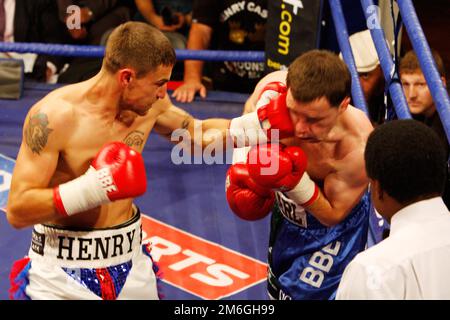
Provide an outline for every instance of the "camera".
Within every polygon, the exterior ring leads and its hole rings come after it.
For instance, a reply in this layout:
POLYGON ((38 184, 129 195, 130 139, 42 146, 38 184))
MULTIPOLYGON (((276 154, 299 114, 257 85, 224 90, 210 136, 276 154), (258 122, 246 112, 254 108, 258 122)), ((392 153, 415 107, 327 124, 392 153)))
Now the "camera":
POLYGON ((167 6, 166 6, 162 9, 161 14, 162 18, 165 25, 169 26, 171 25, 175 25, 179 23, 179 17, 173 9, 167 6))

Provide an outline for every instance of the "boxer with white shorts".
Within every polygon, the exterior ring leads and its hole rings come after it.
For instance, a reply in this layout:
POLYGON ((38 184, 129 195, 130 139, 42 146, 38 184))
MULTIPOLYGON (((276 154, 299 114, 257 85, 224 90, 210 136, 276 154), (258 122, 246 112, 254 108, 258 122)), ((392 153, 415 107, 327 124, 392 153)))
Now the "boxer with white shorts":
POLYGON ((137 208, 132 219, 120 225, 110 228, 94 229, 72 228, 64 228, 43 224, 38 224, 34 226, 28 257, 22 261, 22 266, 15 276, 14 280, 16 287, 11 297, 17 299, 69 299, 74 300, 89 299, 93 300, 98 299, 158 299, 157 292, 157 282, 148 246, 142 245, 141 222, 140 212, 137 208))
MULTIPOLYGON (((12 271, 11 298, 54 299, 115 299, 119 298, 154 299, 158 297, 153 263, 140 248, 140 216, 133 208, 133 198, 145 194, 147 178, 141 153, 152 129, 170 139, 173 130, 185 129, 192 138, 199 125, 204 133, 213 128, 220 131, 217 136, 203 135, 190 141, 191 145, 198 143, 204 148, 220 139, 225 147, 232 137, 228 133, 230 119, 209 119, 200 121, 173 105, 167 96, 167 86, 175 61, 175 53, 169 41, 161 32, 145 23, 129 22, 117 27, 109 36, 101 69, 97 75, 83 82, 65 86, 50 93, 31 107, 25 119, 22 141, 13 174, 6 212, 9 223, 17 229, 35 225, 29 257, 16 263, 12 271), (115 242, 122 238, 125 246, 130 232, 134 232, 128 251, 114 254, 115 242), (71 246, 74 259, 59 259, 56 250, 61 250, 61 255, 67 254, 67 246, 71 246)), ((242 121, 235 121, 234 130, 239 133, 242 121)))

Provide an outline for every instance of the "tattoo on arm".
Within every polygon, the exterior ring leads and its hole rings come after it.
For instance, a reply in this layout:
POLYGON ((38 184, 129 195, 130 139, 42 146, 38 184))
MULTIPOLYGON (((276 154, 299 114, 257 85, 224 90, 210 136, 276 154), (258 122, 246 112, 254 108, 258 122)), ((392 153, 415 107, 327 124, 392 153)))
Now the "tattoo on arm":
POLYGON ((144 144, 144 133, 140 131, 136 130, 134 131, 133 131, 126 136, 124 140, 124 143, 130 147, 136 146, 134 147, 139 148, 144 144))
POLYGON ((48 140, 48 136, 54 129, 48 128, 48 124, 49 124, 47 115, 38 111, 34 116, 30 116, 27 124, 24 130, 25 138, 26 143, 33 153, 39 154, 44 149, 46 145, 48 140))
POLYGON ((192 119, 192 118, 193 117, 189 116, 187 117, 183 120, 182 125, 181 124, 182 129, 187 129, 192 119))

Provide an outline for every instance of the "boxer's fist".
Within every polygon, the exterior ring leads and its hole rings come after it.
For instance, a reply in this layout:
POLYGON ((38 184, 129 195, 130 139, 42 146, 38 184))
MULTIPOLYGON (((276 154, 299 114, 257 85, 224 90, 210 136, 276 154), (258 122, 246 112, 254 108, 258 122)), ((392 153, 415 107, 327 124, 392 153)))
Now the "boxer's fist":
POLYGON ((97 172, 103 188, 106 192, 107 196, 111 201, 138 196, 146 192, 146 179, 144 162, 141 154, 132 149, 125 144, 120 142, 113 142, 104 146, 99 152, 93 160, 91 165, 97 172))
POLYGON ((94 208, 106 203, 113 201, 142 195, 146 190, 146 179, 144 163, 140 154, 123 143, 119 142, 113 142, 105 145, 94 158, 89 169, 84 175, 73 180, 55 187, 53 191, 55 208, 62 215, 67 216, 94 208))
POLYGON ((285 85, 280 82, 270 82, 263 90, 257 102, 255 111, 231 120, 229 130, 231 136, 237 143, 241 143, 246 140, 248 145, 255 145, 258 143, 264 143, 275 138, 273 130, 278 130, 278 139, 290 137, 294 135, 294 126, 289 114, 286 104, 286 98, 287 90, 285 85))
POLYGON ((248 153, 247 164, 249 175, 255 183, 262 187, 285 192, 293 200, 297 203, 303 206, 307 206, 314 202, 319 196, 319 189, 316 184, 312 181, 306 171, 307 167, 307 157, 301 148, 295 146, 287 147, 281 146, 277 144, 267 144, 253 147, 248 153))
POLYGON ((271 82, 266 85, 257 103, 256 108, 258 118, 262 125, 263 129, 267 129, 268 141, 272 140, 272 129, 279 129, 279 134, 278 138, 281 139, 291 137, 294 135, 294 126, 289 114, 286 103, 287 88, 284 83, 278 82, 271 82))
POLYGON ((249 152, 247 160, 247 165, 249 173, 253 180, 259 185, 267 188, 285 191, 293 189, 299 182, 307 168, 307 159, 306 155, 300 147, 285 147, 278 144, 266 144, 253 147, 249 152))
POLYGON ((257 220, 263 218, 269 214, 273 207, 275 199, 274 192, 271 190, 257 185, 250 177, 246 165, 242 163, 231 165, 227 173, 226 182, 226 198, 231 209, 236 215, 245 220, 257 220))

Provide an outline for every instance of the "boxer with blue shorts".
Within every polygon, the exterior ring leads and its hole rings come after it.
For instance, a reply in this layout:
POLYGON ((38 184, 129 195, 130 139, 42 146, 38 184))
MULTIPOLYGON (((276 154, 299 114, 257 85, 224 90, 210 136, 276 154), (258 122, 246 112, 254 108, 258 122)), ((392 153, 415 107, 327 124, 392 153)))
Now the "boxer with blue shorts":
MULTIPOLYGON (((364 153, 366 141, 373 128, 370 121, 362 111, 350 105, 351 76, 347 67, 334 53, 323 50, 312 50, 295 59, 287 71, 277 71, 269 74, 259 82, 246 105, 247 114, 241 117, 247 128, 252 128, 252 114, 267 115, 268 121, 259 119, 268 134, 247 152, 236 152, 240 157, 233 158, 234 162, 227 172, 226 187, 227 199, 231 209, 240 217, 247 220, 258 220, 273 211, 269 249, 269 296, 274 299, 333 299, 344 268, 357 253, 366 248, 370 213, 372 209, 368 194, 369 180, 365 172, 364 153), (277 135, 274 128, 280 128, 277 135)), ((257 129, 256 137, 262 136, 257 129)))
POLYGON ((276 193, 277 202, 272 215, 272 227, 269 248, 269 265, 268 288, 269 296, 273 299, 299 299, 303 300, 310 299, 333 299, 346 265, 352 260, 354 256, 366 247, 369 218, 372 208, 369 193, 365 194, 344 221, 330 228, 323 225, 309 213, 294 203, 280 192, 276 193), (295 238, 295 246, 291 244, 295 238))

